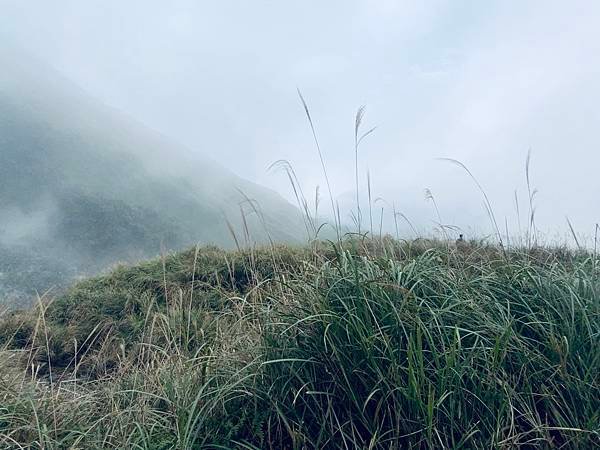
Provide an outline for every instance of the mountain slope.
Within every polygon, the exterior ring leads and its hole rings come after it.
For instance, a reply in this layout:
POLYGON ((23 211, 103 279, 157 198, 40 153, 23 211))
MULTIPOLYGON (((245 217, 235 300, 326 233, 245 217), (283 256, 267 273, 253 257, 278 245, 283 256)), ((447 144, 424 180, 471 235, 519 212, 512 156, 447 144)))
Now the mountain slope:
MULTIPOLYGON (((0 249, 5 256, 0 263, 0 294, 21 289, 10 281, 17 270, 22 274, 33 254, 47 266, 63 267, 57 273, 56 280, 70 277, 62 274, 96 271, 116 261, 133 260, 157 254, 160 248, 175 249, 198 242, 232 246, 234 242, 226 222, 230 222, 241 236, 244 225, 249 228, 251 239, 263 242, 269 236, 276 241, 292 241, 302 237, 300 213, 276 193, 240 178, 207 158, 189 150, 93 99, 49 68, 15 51, 0 48, 0 66, 8 69, 0 72, 0 249)), ((33 264, 27 286, 32 289, 49 288, 47 280, 39 283, 34 274, 41 268, 33 264)))

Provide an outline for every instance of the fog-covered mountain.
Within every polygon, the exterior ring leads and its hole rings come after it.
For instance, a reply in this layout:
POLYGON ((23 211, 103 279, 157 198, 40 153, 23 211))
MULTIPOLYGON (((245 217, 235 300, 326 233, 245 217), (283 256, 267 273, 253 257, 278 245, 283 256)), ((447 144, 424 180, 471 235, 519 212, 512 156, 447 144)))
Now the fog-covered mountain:
POLYGON ((276 193, 241 178, 207 158, 185 148, 97 101, 47 66, 12 49, 0 48, 0 192, 0 300, 25 289, 30 293, 36 289, 42 290, 82 273, 95 272, 117 261, 129 261, 158 254, 161 248, 174 249, 200 242, 231 246, 236 245, 226 221, 233 226, 241 245, 248 229, 251 240, 293 241, 302 238, 301 219, 297 210, 276 193))

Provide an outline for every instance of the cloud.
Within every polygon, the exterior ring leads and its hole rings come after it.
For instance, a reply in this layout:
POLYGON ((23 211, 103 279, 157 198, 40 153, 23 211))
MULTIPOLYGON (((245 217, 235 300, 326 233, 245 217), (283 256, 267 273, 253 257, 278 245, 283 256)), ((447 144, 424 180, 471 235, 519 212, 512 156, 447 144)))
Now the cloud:
POLYGON ((457 158, 469 166, 486 188, 500 217, 515 225, 514 191, 524 194, 523 163, 529 147, 533 149, 532 175, 539 190, 540 224, 550 230, 563 229, 565 213, 584 231, 600 220, 595 198, 600 189, 596 174, 599 163, 597 125, 600 90, 598 86, 600 33, 596 23, 600 8, 595 2, 511 1, 501 3, 392 1, 218 2, 86 2, 66 1, 27 3, 5 0, 0 28, 102 100, 230 167, 237 173, 286 193, 291 193, 284 177, 265 171, 275 159, 290 159, 309 192, 324 183, 312 138, 294 89, 300 86, 310 105, 337 197, 346 198, 353 190, 353 116, 358 105, 367 104, 366 123, 379 126, 361 150, 362 186, 369 168, 377 194, 413 213, 416 222, 429 223, 434 217, 422 194, 424 187, 432 190, 444 216, 462 226, 486 230, 487 222, 479 195, 463 172, 435 160, 442 155, 457 158))

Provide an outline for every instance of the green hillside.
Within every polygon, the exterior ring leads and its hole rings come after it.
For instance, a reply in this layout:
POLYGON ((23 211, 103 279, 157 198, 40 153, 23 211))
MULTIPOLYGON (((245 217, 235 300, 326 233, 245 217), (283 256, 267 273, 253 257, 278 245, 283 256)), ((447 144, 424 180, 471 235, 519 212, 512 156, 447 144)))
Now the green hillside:
POLYGON ((600 446, 600 261, 596 255, 559 249, 510 250, 467 243, 456 249, 441 242, 400 242, 386 239, 313 244, 305 247, 274 246, 232 252, 204 246, 130 267, 121 267, 107 275, 80 282, 63 295, 36 308, 4 316, 0 325, 0 448, 279 449, 443 449, 538 448, 591 449, 600 446))
POLYGON ((0 249, 3 257, 0 263, 0 296, 21 291, 45 290, 52 285, 35 278, 22 285, 18 258, 30 258, 32 271, 52 272, 48 266, 57 265, 55 282, 61 282, 65 273, 92 273, 117 261, 130 261, 158 254, 162 245, 166 249, 174 249, 200 242, 230 247, 235 244, 225 220, 242 236, 247 226, 251 240, 266 242, 268 235, 274 240, 290 242, 302 238, 301 219, 296 209, 275 193, 238 177, 210 160, 175 143, 113 110, 100 104, 46 66, 1 48, 0 53, 0 177, 0 249), (36 261, 43 262, 43 266, 33 266, 36 261))

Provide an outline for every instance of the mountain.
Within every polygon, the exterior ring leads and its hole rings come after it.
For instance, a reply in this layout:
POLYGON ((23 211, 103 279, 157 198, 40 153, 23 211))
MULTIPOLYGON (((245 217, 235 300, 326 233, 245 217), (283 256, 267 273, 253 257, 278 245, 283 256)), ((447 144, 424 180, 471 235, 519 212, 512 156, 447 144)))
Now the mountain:
POLYGON ((163 249, 178 249, 199 242, 229 247, 236 245, 231 228, 240 244, 249 241, 293 241, 303 238, 302 223, 299 211, 276 193, 239 177, 210 159, 190 150, 97 101, 49 67, 12 49, 2 48, 0 52, 0 146, 0 297, 45 289, 81 274, 96 272, 118 261, 132 261, 158 254, 163 249))

